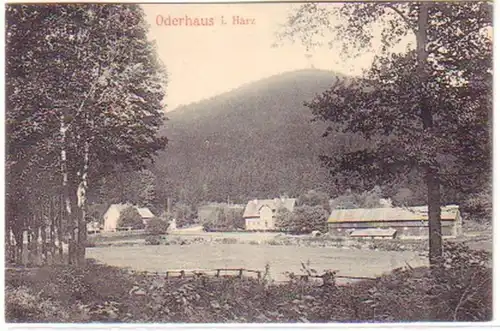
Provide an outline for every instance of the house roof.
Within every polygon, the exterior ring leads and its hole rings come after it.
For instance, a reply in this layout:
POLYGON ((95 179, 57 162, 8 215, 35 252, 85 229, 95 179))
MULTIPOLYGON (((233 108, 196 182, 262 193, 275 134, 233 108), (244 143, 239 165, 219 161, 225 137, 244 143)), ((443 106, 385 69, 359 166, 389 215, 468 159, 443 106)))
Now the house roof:
POLYGON ((281 208, 285 208, 290 211, 293 211, 296 201, 296 199, 288 198, 283 199, 279 198, 273 199, 263 199, 261 200, 257 199, 249 201, 246 206, 243 216, 243 218, 254 217, 258 217, 260 209, 264 206, 268 206, 271 210, 275 211, 281 208))
MULTIPOLYGON (((333 210, 328 219, 328 223, 361 222, 380 221, 380 222, 403 221, 415 221, 428 220, 427 206, 418 206, 416 207, 405 207, 383 208, 355 209, 339 209, 333 210)), ((447 206, 441 207, 441 220, 456 220, 459 215, 459 208, 456 204, 447 206)))
POLYGON ((125 209, 128 207, 134 207, 143 219, 144 218, 150 218, 154 217, 154 214, 148 209, 150 208, 141 208, 134 206, 133 206, 130 204, 113 204, 109 206, 108 211, 112 209, 114 209, 118 211, 120 213, 125 209))
POLYGON ((136 207, 136 208, 138 212, 142 218, 153 218, 154 216, 154 214, 148 209, 150 208, 143 207, 145 208, 140 208, 136 207))
POLYGON ((112 209, 116 209, 119 213, 120 212, 130 206, 131 205, 125 204, 112 204, 108 207, 108 211, 112 209))

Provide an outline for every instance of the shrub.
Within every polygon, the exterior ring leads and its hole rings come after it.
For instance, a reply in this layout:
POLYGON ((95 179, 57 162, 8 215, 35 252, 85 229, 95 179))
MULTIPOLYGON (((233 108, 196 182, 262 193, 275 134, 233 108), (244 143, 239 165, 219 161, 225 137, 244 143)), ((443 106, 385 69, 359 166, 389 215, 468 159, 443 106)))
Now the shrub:
POLYGON ((442 263, 432 271, 425 268, 413 269, 409 268, 396 270, 392 273, 383 277, 373 286, 365 299, 374 310, 372 319, 379 321, 415 321, 422 320, 445 321, 484 321, 492 319, 492 270, 488 266, 489 258, 487 253, 479 251, 472 251, 463 244, 445 243, 442 263))
POLYGON ((146 245, 160 245, 161 242, 159 236, 151 235, 147 237, 146 236, 145 241, 146 245))
POLYGON ((118 220, 118 226, 121 227, 130 227, 134 229, 142 229, 144 228, 144 224, 142 218, 135 207, 131 206, 129 206, 122 211, 118 220))
MULTIPOLYGON (((6 321, 11 322, 86 322, 95 321, 212 323, 235 322, 381 322, 438 320, 445 321, 486 321, 492 318, 492 272, 489 266, 490 257, 487 253, 473 251, 461 244, 445 243, 442 264, 432 272, 427 268, 400 268, 375 280, 368 280, 344 286, 335 286, 334 279, 329 279, 328 286, 319 286, 313 282, 302 280, 299 275, 291 275, 292 281, 278 284, 254 279, 216 278, 200 277, 192 279, 171 278, 166 282, 162 275, 148 276, 138 273, 130 274, 120 269, 91 263, 84 267, 58 266, 43 267, 35 271, 25 270, 6 270, 6 321)), ((334 271, 317 271, 307 264, 302 264, 302 274, 334 276, 334 271)))
POLYGON ((204 223, 203 227, 205 231, 210 232, 225 232, 236 231, 240 230, 245 229, 245 222, 242 216, 243 214, 243 209, 237 208, 218 207, 215 211, 214 219, 211 220, 204 223))
POLYGON ((444 305, 438 305, 435 309, 439 311, 438 320, 442 315, 444 320, 462 321, 479 320, 490 320, 492 317, 492 271, 490 267, 490 254, 484 251, 478 251, 472 250, 463 243, 456 243, 448 242, 444 244, 443 256, 441 262, 441 266, 433 272, 434 283, 431 291, 435 297, 447 303, 444 305))
POLYGON ((167 232, 169 225, 166 220, 158 217, 153 218, 147 222, 146 228, 146 232, 151 235, 157 235, 164 234, 167 232))
POLYGON ((223 238, 219 241, 223 244, 234 244, 238 243, 238 240, 235 238, 223 238))
POLYGON ((277 217, 277 225, 283 230, 292 234, 305 234, 317 230, 315 231, 325 232, 326 228, 326 223, 328 216, 328 212, 321 206, 312 206, 304 205, 299 207, 295 208, 294 212, 290 214, 284 213, 277 217))

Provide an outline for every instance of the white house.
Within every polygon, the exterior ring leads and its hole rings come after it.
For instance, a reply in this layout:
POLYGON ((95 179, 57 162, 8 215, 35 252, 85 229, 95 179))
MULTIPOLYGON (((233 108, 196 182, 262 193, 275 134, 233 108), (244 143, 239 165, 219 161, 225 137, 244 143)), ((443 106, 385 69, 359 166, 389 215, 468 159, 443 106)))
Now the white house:
MULTIPOLYGON (((129 204, 111 204, 103 217, 104 221, 104 225, 103 232, 115 232, 118 226, 118 221, 120 217, 122 211, 129 207, 133 206, 129 204)), ((140 214, 144 224, 147 224, 147 221, 154 217, 154 214, 147 208, 141 208, 134 206, 138 212, 140 214)))
POLYGON ((284 208, 291 212, 293 212, 296 203, 296 199, 284 198, 274 198, 276 199, 252 200, 248 202, 244 212, 243 217, 245 220, 245 226, 246 230, 275 230, 275 224, 276 214, 279 209, 284 208))

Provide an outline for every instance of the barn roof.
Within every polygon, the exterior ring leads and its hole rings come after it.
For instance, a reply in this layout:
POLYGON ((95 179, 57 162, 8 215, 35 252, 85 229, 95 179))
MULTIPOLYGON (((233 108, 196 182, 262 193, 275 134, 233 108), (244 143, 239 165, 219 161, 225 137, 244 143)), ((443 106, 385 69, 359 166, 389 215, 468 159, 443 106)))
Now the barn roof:
MULTIPOLYGON (((328 220, 328 223, 361 222, 379 221, 380 222, 403 221, 417 221, 428 220, 427 206, 418 206, 416 207, 404 207, 382 208, 350 209, 337 209, 332 211, 328 220)), ((441 220, 456 220, 459 215, 459 207, 456 205, 451 205, 447 206, 441 207, 441 220)))
POLYGON ((271 210, 275 211, 281 208, 285 208, 290 211, 293 211, 296 201, 296 199, 290 198, 283 198, 285 199, 277 198, 273 199, 257 199, 249 201, 246 206, 243 216, 244 218, 253 217, 259 217, 259 210, 264 206, 268 206, 271 210))

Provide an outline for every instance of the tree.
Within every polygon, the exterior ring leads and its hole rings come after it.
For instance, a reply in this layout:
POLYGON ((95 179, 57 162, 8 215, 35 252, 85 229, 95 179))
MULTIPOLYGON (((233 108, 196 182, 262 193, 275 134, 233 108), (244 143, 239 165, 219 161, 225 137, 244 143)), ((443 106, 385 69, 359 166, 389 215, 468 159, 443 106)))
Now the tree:
POLYGON ((356 193, 351 190, 350 189, 346 190, 344 194, 339 196, 332 200, 332 209, 344 209, 367 208, 374 208, 383 207, 381 201, 383 198, 382 191, 379 186, 375 186, 372 190, 366 191, 361 192, 363 193, 356 193))
MULTIPOLYGON (((34 194, 28 188, 39 182, 49 194, 62 196, 61 202, 64 206, 58 230, 64 232, 70 242, 69 263, 83 264, 85 252, 87 197, 101 177, 113 171, 119 163, 131 169, 138 169, 166 145, 166 139, 157 136, 157 130, 162 123, 165 74, 156 56, 153 44, 147 39, 147 28, 141 8, 136 5, 85 4, 29 5, 7 5, 6 18, 7 23, 6 40, 7 55, 6 76, 7 98, 7 150, 10 173, 7 190, 12 198, 34 194), (42 180, 46 176, 52 180, 42 180)), ((18 228, 15 224, 26 217, 26 213, 11 205, 12 218, 11 229, 18 228)), ((41 210, 43 202, 39 199, 29 201, 33 211, 41 210)), ((24 231, 26 224, 18 227, 24 231)))
POLYGON ((124 209, 120 214, 120 216, 118 220, 118 226, 121 227, 126 228, 130 227, 134 229, 140 229, 144 228, 144 224, 141 216, 135 207, 131 206, 129 206, 124 209))
POLYGON ((196 213, 190 205, 179 202, 178 202, 174 204, 173 209, 173 213, 175 216, 177 226, 181 228, 189 225, 194 224, 194 222, 196 218, 196 213))
POLYGON ((98 191, 96 199, 104 203, 128 203, 136 205, 151 207, 155 200, 155 184, 156 176, 149 170, 145 169, 137 171, 132 171, 128 170, 123 167, 117 167, 117 169, 112 173, 100 180, 98 184, 98 191))
POLYGON ((283 231, 286 231, 286 229, 290 223, 291 218, 293 214, 291 211, 284 207, 280 207, 276 212, 276 217, 275 224, 276 228, 277 228, 283 231))
POLYGON ((492 25, 491 3, 468 3, 460 4, 423 2, 402 4, 346 4, 334 7, 333 10, 311 3, 304 5, 290 17, 289 23, 283 35, 302 39, 308 49, 318 45, 317 36, 322 27, 333 33, 350 55, 371 46, 373 25, 381 25, 381 55, 376 58, 371 68, 360 78, 337 82, 333 87, 307 104, 318 119, 334 123, 325 134, 336 131, 358 133, 371 144, 369 148, 354 149, 340 155, 323 157, 325 164, 330 167, 332 174, 347 172, 356 174, 364 185, 382 184, 394 181, 416 169, 420 173, 427 188, 427 202, 429 209, 429 257, 431 265, 437 265, 442 253, 440 213, 442 185, 467 186, 467 177, 479 177, 490 171, 490 129, 488 122, 491 112, 492 72, 491 67, 492 41, 489 33, 492 25), (412 35, 416 40, 416 48, 399 54, 390 51, 403 38, 412 35), (337 26, 329 23, 332 14, 339 18, 337 26))
POLYGON ((155 235, 164 234, 168 231, 169 224, 166 219, 165 219, 158 217, 154 217, 148 221, 145 228, 147 233, 151 235, 155 235))
POLYGON ((316 206, 318 205, 323 207, 326 211, 330 211, 330 206, 329 201, 330 199, 328 194, 320 191, 313 190, 309 190, 308 192, 299 196, 297 203, 298 206, 306 205, 311 206, 316 206))
POLYGON ((285 217, 281 218, 277 222, 278 227, 283 231, 295 234, 303 234, 310 233, 313 231, 319 231, 324 232, 326 229, 326 224, 329 214, 321 205, 313 206, 304 205, 296 207, 292 213, 288 214, 284 213, 285 217))
POLYGON ((208 231, 233 231, 238 230, 245 229, 245 221, 243 218, 243 209, 239 208, 221 207, 216 207, 215 214, 215 219, 208 222, 204 225, 204 229, 208 231))

